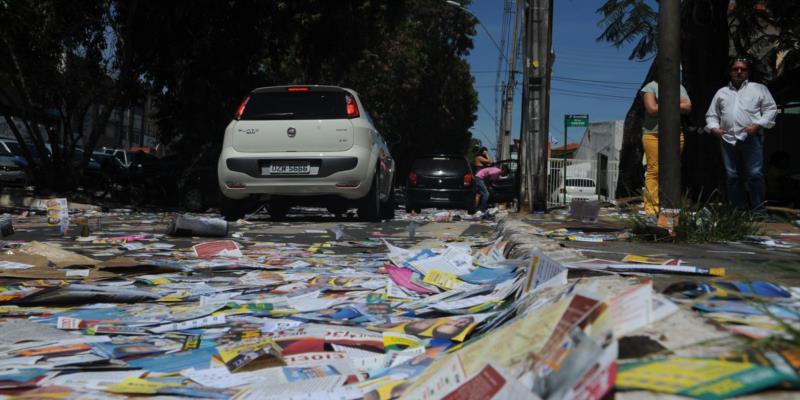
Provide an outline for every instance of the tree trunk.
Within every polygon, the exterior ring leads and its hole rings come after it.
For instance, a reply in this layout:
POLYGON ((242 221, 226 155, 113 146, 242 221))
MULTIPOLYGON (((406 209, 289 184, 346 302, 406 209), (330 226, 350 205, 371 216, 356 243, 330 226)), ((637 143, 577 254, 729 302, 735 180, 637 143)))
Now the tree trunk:
POLYGON ((642 143, 642 128, 644 113, 644 107, 642 98, 639 94, 639 90, 652 80, 654 75, 654 71, 655 59, 654 59, 644 81, 636 93, 634 100, 629 109, 626 115, 624 126, 622 147, 620 151, 619 170, 619 176, 616 191, 616 197, 620 198, 641 195, 644 182, 644 168, 642 164, 643 155, 644 155, 642 143))

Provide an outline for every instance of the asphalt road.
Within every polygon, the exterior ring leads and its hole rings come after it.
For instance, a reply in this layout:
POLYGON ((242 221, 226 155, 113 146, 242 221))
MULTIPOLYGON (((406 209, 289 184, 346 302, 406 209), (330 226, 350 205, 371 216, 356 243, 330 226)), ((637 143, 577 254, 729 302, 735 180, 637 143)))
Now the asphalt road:
MULTIPOLYGON (((354 217, 338 218, 321 209, 302 208, 294 210, 284 221, 272 221, 267 214, 255 214, 243 222, 230 222, 228 238, 245 245, 260 242, 291 244, 301 248, 328 242, 330 247, 323 248, 325 252, 341 254, 386 252, 381 238, 401 247, 409 247, 431 241, 431 245, 445 241, 471 241, 476 242, 487 239, 494 231, 490 224, 465 221, 437 222, 430 221, 433 211, 415 216, 409 216, 399 210, 395 220, 378 223, 363 222, 354 217), (408 233, 413 225, 414 235, 408 233), (337 239, 337 230, 341 236, 337 239)), ((24 216, 15 213, 12 217, 15 233, 2 239, 11 242, 22 242, 39 241, 58 244, 63 248, 102 260, 118 256, 136 256, 141 250, 126 250, 117 243, 102 243, 129 235, 145 235, 144 243, 166 243, 175 245, 174 250, 186 250, 196 243, 221 239, 209 237, 172 237, 165 234, 169 223, 177 214, 173 212, 145 212, 121 209, 114 209, 101 213, 89 212, 72 215, 70 226, 66 235, 62 235, 57 226, 48 226, 45 216, 41 212, 24 216), (74 223, 85 217, 88 221, 90 238, 80 236, 86 232, 83 226, 74 223)), ((214 214, 193 214, 201 217, 220 218, 214 214)))

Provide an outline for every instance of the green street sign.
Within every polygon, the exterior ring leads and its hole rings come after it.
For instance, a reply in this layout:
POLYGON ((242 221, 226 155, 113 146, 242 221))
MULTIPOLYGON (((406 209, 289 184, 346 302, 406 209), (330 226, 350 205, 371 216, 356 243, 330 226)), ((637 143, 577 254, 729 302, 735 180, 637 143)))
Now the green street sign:
POLYGON ((800 106, 796 107, 792 107, 784 108, 783 111, 784 114, 800 114, 800 106))
POLYGON ((569 114, 565 116, 565 127, 588 127, 589 120, 589 116, 584 114, 569 114))

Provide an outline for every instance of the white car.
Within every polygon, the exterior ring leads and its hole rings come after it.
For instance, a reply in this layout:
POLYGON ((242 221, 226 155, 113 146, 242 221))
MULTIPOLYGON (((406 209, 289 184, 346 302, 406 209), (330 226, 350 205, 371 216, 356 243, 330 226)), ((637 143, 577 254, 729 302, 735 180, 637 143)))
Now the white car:
POLYGON ((563 182, 560 182, 560 186, 554 195, 557 200, 563 200, 566 193, 566 204, 571 203, 572 199, 577 199, 589 201, 594 201, 599 200, 595 180, 590 178, 566 178, 566 190, 563 182))
POLYGON ((218 163, 218 179, 222 195, 220 207, 224 217, 229 220, 237 219, 258 206, 257 200, 266 200, 271 218, 282 219, 294 205, 326 206, 331 213, 342 215, 351 207, 358 207, 359 217, 372 221, 393 218, 395 205, 392 188, 395 166, 385 141, 374 125, 357 93, 350 89, 331 86, 306 85, 266 87, 253 90, 237 109, 233 119, 226 128, 221 152, 218 163))

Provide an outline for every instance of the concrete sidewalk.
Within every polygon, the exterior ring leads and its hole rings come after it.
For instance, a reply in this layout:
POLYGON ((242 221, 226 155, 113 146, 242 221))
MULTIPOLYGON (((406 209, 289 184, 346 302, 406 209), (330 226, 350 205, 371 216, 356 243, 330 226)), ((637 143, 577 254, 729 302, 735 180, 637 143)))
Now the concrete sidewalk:
MULTIPOLYGON (((599 258, 618 261, 628 254, 666 258, 675 258, 683 260, 687 265, 702 267, 721 267, 727 269, 725 279, 744 280, 764 280, 787 286, 800 286, 800 228, 787 223, 763 223, 764 235, 796 245, 792 248, 786 249, 742 242, 689 244, 661 243, 631 240, 604 241, 600 243, 573 241, 552 241, 547 246, 554 249, 558 248, 557 257, 576 257, 580 259, 599 258)), ((515 232, 521 239, 528 235, 533 235, 538 238, 537 242, 548 238, 536 234, 560 228, 608 231, 624 231, 628 227, 618 214, 605 210, 597 223, 583 223, 569 220, 563 212, 556 212, 548 214, 508 214, 506 225, 515 227, 515 232)), ((656 289, 662 289, 673 282, 709 278, 694 276, 658 275, 653 277, 656 289)))
MULTIPOLYGON (((566 219, 564 211, 547 214, 510 213, 497 224, 512 248, 509 258, 522 257, 536 247, 552 258, 563 263, 599 258, 619 261, 628 254, 666 258, 678 258, 693 266, 726 268, 727 274, 723 279, 706 276, 651 274, 637 274, 629 279, 652 279, 654 291, 660 292, 672 283, 695 280, 764 280, 786 286, 800 286, 800 246, 793 249, 778 249, 743 243, 693 244, 677 244, 642 242, 623 240, 594 243, 553 239, 543 235, 544 232, 563 227, 593 229, 601 231, 624 230, 626 225, 618 218, 605 215, 595 224, 584 224, 566 219)), ((686 306, 680 306, 677 312, 664 319, 655 322, 620 339, 620 352, 635 353, 642 351, 639 343, 646 342, 665 348, 660 354, 684 357, 716 357, 736 352, 751 341, 735 335, 686 306)), ((685 397, 646 391, 616 392, 616 399, 681 399, 685 397)), ((764 391, 740 398, 764 399, 784 399, 797 398, 797 391, 764 391)), ((766 224, 765 231, 772 234, 781 232, 800 233, 800 229, 787 224, 766 224)), ((579 279, 597 279, 602 286, 602 275, 595 277, 582 277, 578 271, 571 271, 570 282, 579 279)))

